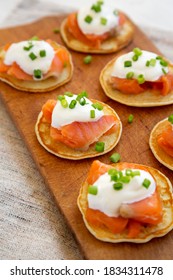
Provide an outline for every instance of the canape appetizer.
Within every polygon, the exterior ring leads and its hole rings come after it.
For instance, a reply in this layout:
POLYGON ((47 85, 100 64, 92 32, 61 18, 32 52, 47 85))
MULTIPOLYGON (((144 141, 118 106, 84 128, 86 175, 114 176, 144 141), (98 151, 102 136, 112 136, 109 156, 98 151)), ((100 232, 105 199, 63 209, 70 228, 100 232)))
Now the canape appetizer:
POLYGON ((163 236, 173 228, 173 205, 172 186, 168 178, 157 170, 153 168, 138 164, 128 163, 119 163, 108 165, 95 160, 92 164, 87 177, 80 191, 77 202, 87 228, 97 239, 104 241, 116 243, 119 242, 127 242, 144 243, 155 237, 163 236))
POLYGON ((46 92, 54 89, 69 81, 71 79, 73 71, 73 67, 72 63, 71 56, 67 49, 53 41, 49 40, 31 40, 26 41, 22 41, 17 43, 8 44, 0 49, 0 80, 4 81, 4 82, 9 84, 13 87, 23 91, 36 92, 46 92))
POLYGON ((114 7, 110 6, 106 1, 98 1, 90 5, 81 8, 78 12, 70 14, 63 22, 60 29, 62 37, 67 46, 72 49, 80 52, 95 53, 110 53, 115 52, 119 50, 128 45, 133 38, 134 30, 133 24, 129 20, 123 13, 119 11, 114 7))
POLYGON ((150 135, 150 142, 149 140, 150 147, 153 153, 157 160, 170 169, 173 170, 173 113, 172 115, 156 124, 156 125, 153 129, 150 135))
POLYGON ((35 129, 38 140, 45 149, 57 156, 64 158, 77 160, 78 159, 94 157, 106 153, 115 147, 120 138, 122 130, 122 124, 116 112, 110 107, 102 102, 87 98, 87 93, 84 91, 77 95, 67 91, 64 95, 59 95, 57 100, 48 100, 43 106, 38 118, 35 129))
POLYGON ((173 65, 168 61, 159 55, 155 53, 137 48, 134 48, 131 52, 123 54, 116 57, 105 66, 100 75, 100 82, 104 90, 106 95, 112 99, 121 103, 131 106, 142 107, 159 106, 173 103, 173 65))

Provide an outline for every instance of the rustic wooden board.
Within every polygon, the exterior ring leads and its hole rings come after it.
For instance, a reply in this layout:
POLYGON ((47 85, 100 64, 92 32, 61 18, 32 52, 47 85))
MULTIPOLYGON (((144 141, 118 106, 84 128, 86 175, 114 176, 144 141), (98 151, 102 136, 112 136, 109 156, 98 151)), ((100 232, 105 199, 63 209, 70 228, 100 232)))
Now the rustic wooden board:
MULTIPOLYGON (((57 203, 78 242, 85 259, 173 259, 173 231, 161 238, 157 238, 145 244, 134 244, 126 243, 116 244, 104 243, 95 239, 86 229, 76 203, 77 198, 80 187, 85 178, 93 159, 77 161, 72 161, 58 158, 50 154, 38 143, 34 132, 34 128, 37 116, 44 102, 49 98, 54 98, 65 91, 70 91, 77 93, 83 90, 88 91, 90 97, 100 100, 107 103, 115 109, 121 118, 123 126, 123 133, 119 144, 114 150, 106 155, 97 158, 106 163, 110 163, 109 156, 115 151, 120 153, 123 161, 146 164, 158 169, 166 175, 173 182, 173 173, 156 160, 150 150, 148 143, 150 131, 157 122, 166 117, 173 111, 172 105, 162 107, 148 108, 141 108, 129 107, 117 103, 106 97, 101 88, 98 78, 101 70, 109 60, 115 56, 114 54, 104 55, 93 55, 93 61, 91 65, 86 65, 82 62, 85 54, 81 54, 71 51, 74 64, 74 74, 72 80, 67 84, 58 89, 48 93, 33 94, 16 90, 0 81, 0 95, 10 115, 21 134, 39 169, 46 182, 54 196, 57 203), (133 113, 135 117, 133 124, 128 124, 127 121, 129 113, 133 113)), ((8 42, 14 42, 31 38, 32 36, 36 35, 43 39, 50 38, 58 42, 63 44, 59 34, 53 33, 53 29, 58 28, 64 16, 58 17, 55 16, 43 18, 31 24, 0 30, 0 46, 8 42)), ((152 51, 159 52, 146 36, 136 27, 134 41, 124 51, 129 51, 135 46, 152 51)))

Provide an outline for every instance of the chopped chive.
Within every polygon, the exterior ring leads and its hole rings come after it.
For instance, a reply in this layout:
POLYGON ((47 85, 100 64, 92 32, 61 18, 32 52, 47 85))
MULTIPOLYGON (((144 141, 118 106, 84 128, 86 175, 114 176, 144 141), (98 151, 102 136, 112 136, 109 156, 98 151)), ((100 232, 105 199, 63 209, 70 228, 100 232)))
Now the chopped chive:
POLYGON ((86 104, 86 100, 83 96, 79 101, 80 105, 83 106, 86 104))
POLYGON ((60 95, 56 98, 60 101, 63 99, 65 99, 65 96, 64 95, 60 95))
POLYGON ((32 51, 29 55, 29 57, 32 59, 30 60, 35 60, 37 57, 32 51))
POLYGON ((93 19, 90 15, 87 15, 84 20, 86 21, 84 22, 91 23, 93 19))
POLYGON ((88 187, 88 193, 93 195, 97 195, 98 191, 97 186, 91 185, 90 185, 88 187))
POLYGON ((124 183, 129 183, 131 179, 130 176, 122 176, 121 181, 124 183))
POLYGON ((115 175, 119 172, 117 171, 119 170, 113 169, 112 168, 108 170, 108 173, 110 176, 115 175))
POLYGON ((131 176, 132 174, 132 170, 130 169, 126 169, 125 173, 127 177, 128 176, 131 176))
POLYGON ((101 1, 97 1, 98 6, 99 5, 103 5, 104 3, 104 1, 100 0, 101 1))
POLYGON ((156 64, 156 59, 151 59, 150 62, 150 66, 154 67, 156 64))
POLYGON ((95 4, 90 8, 96 12, 96 13, 101 12, 101 6, 98 2, 97 4, 95 4))
POLYGON ((173 124, 173 114, 172 114, 168 117, 168 121, 172 124, 173 124))
POLYGON ((63 108, 67 108, 68 107, 68 103, 66 99, 65 98, 60 101, 63 108))
POLYGON ((38 36, 34 36, 30 38, 31 41, 35 41, 39 40, 38 36))
POLYGON ((164 67, 168 66, 168 63, 166 61, 162 60, 160 60, 160 65, 164 66, 164 67))
POLYGON ((149 67, 150 65, 150 61, 148 59, 146 62, 146 66, 149 67))
POLYGON ((40 69, 35 69, 34 72, 34 77, 37 79, 41 79, 42 75, 42 73, 40 69))
POLYGON ((79 100, 84 97, 88 97, 88 93, 86 91, 82 91, 81 94, 80 92, 76 98, 77 101, 81 101, 79 100))
POLYGON ((166 76, 167 73, 165 69, 163 67, 162 70, 163 74, 165 74, 166 76))
POLYGON ((134 75, 134 72, 128 72, 126 75, 127 80, 128 79, 132 79, 134 75))
POLYGON ((151 181, 145 178, 142 184, 142 186, 143 186, 147 189, 148 189, 151 183, 151 181))
POLYGON ((158 60, 162 60, 162 57, 161 56, 157 56, 156 59, 158 60))
POLYGON ((131 67, 132 66, 132 62, 127 60, 127 61, 124 62, 124 67, 131 67))
POLYGON ((52 31, 56 34, 60 32, 60 28, 56 28, 52 31))
POLYGON ((136 170, 137 171, 132 171, 132 176, 131 174, 132 177, 139 176, 140 176, 140 171, 136 170))
POLYGON ((73 97, 73 93, 69 92, 66 92, 63 94, 69 97, 73 97))
POLYGON ((137 80, 139 84, 143 84, 145 81, 144 75, 143 74, 139 74, 141 75, 138 75, 137 80))
POLYGON ((93 102, 92 107, 100 111, 103 110, 103 105, 97 102, 95 103, 94 104, 93 102))
POLYGON ((128 123, 132 123, 134 118, 134 115, 132 114, 130 114, 128 118, 128 123))
POLYGON ((138 59, 138 55, 134 54, 132 58, 133 61, 137 61, 138 59))
POLYGON ((103 142, 97 142, 95 146, 95 150, 99 152, 103 152, 104 151, 105 143, 103 142))
POLYGON ((133 50, 134 54, 136 54, 138 56, 142 55, 142 52, 140 48, 134 48, 133 50))
POLYGON ((40 51, 39 55, 40 53, 40 57, 45 57, 46 55, 46 51, 44 50, 40 50, 40 51))
POLYGON ((32 43, 28 43, 31 45, 27 46, 25 46, 22 48, 26 51, 28 51, 33 47, 32 43))
POLYGON ((69 107, 70 109, 74 109, 77 103, 78 102, 74 99, 70 102, 69 107))
POLYGON ((95 118, 95 110, 90 110, 90 118, 95 118))
POLYGON ((92 61, 92 56, 90 55, 86 56, 85 56, 83 60, 84 63, 86 64, 90 64, 92 61))
POLYGON ((113 186, 114 190, 121 190, 123 188, 123 184, 120 182, 116 182, 118 183, 114 183, 113 186))
POLYGON ((106 25, 107 23, 107 19, 103 17, 100 18, 100 22, 102 25, 106 25))
POLYGON ((115 163, 121 160, 119 159, 121 158, 119 153, 114 153, 110 156, 110 160, 115 163))

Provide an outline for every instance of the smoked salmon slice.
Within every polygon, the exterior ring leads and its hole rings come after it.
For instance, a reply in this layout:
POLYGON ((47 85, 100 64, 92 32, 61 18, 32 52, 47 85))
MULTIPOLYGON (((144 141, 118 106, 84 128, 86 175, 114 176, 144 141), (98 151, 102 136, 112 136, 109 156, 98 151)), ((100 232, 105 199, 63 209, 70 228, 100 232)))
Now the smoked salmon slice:
POLYGON ((173 88, 173 75, 169 73, 165 75, 164 75, 159 79, 158 80, 153 82, 149 82, 147 81, 142 84, 139 84, 137 80, 133 79, 120 78, 116 77, 111 77, 111 81, 110 82, 113 88, 118 90, 123 93, 128 94, 138 94, 144 92, 149 89, 158 91, 164 96, 170 93, 173 88))
MULTIPOLYGON (((99 120, 91 122, 74 122, 70 124, 66 125, 65 125, 59 129, 55 128, 51 126, 50 129, 50 136, 56 141, 57 141, 61 142, 70 147, 76 149, 86 149, 93 143, 97 141, 102 135, 108 133, 109 135, 109 131, 110 129, 112 134, 116 129, 116 120, 115 116, 111 115, 103 115, 99 120)), ((51 123, 51 120, 52 112, 55 106, 57 101, 53 100, 49 100, 43 105, 42 109, 43 115, 48 122, 51 123)))
MULTIPOLYGON (((73 13, 69 15, 67 19, 67 26, 70 33, 78 40, 90 46, 95 48, 99 48, 101 43, 105 40, 113 35, 114 36, 116 35, 112 33, 112 30, 101 35, 88 34, 84 34, 81 30, 78 24, 77 19, 77 13, 73 13)), ((119 20, 119 24, 120 26, 124 24, 125 20, 125 16, 124 15, 120 13, 119 20)))
MULTIPOLYGON (((47 78, 50 76, 58 76, 62 71, 62 69, 66 66, 69 61, 69 56, 67 52, 64 48, 58 48, 57 50, 53 44, 53 42, 49 39, 45 41, 50 44, 54 49, 55 51, 55 55, 50 68, 48 72, 42 77, 47 78)), ((24 72, 16 62, 9 66, 4 64, 3 60, 0 59, 0 72, 4 72, 11 76, 12 76, 20 80, 31 81, 33 80, 33 76, 28 74, 24 72)), ((6 50, 8 49, 10 45, 9 44, 3 48, 6 50)))
MULTIPOLYGON (((95 210, 88 208, 86 212, 86 220, 95 226, 107 227, 111 232, 115 233, 119 233, 123 231, 123 230, 127 230, 129 238, 133 238, 137 236, 140 232, 142 225, 148 225, 146 224, 155 225, 162 221, 162 205, 160 197, 156 187, 156 191, 149 197, 137 202, 127 204, 122 204, 120 208, 120 213, 119 217, 113 218, 115 217, 110 217, 103 213, 98 210, 95 210)), ((96 159, 92 164, 87 177, 87 181, 88 185, 94 184, 96 180, 110 169, 112 169, 112 166, 102 163, 96 159)), ((133 164, 123 163, 123 166, 120 166, 120 169, 135 168, 133 164)), ((147 169, 142 166, 141 167, 142 171, 147 169)))
POLYGON ((173 130, 171 124, 167 129, 163 131, 161 135, 160 134, 157 140, 158 144, 166 153, 172 157, 173 157, 173 130))

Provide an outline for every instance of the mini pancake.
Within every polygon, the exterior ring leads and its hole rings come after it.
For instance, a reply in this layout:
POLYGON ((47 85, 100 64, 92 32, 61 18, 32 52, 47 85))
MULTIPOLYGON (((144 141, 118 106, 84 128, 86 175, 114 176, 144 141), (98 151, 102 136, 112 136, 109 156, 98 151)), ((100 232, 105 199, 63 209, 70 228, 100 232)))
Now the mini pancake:
POLYGON ((126 15, 126 21, 123 26, 121 30, 117 32, 116 36, 109 38, 102 42, 99 49, 96 49, 90 46, 89 46, 78 40, 69 32, 67 24, 67 19, 64 19, 61 25, 60 30, 61 35, 66 45, 71 49, 79 52, 86 53, 100 53, 100 54, 117 52, 126 46, 132 41, 134 33, 134 27, 130 20, 129 20, 126 15))
POLYGON ((162 202, 163 206, 163 217, 162 222, 156 225, 143 226, 143 228, 138 237, 134 238, 129 238, 126 231, 124 233, 114 234, 109 231, 105 228, 99 228, 98 226, 94 226, 87 221, 85 215, 86 217, 86 212, 88 205, 87 198, 88 188, 88 184, 86 180, 81 188, 77 201, 78 206, 83 218, 85 224, 90 233, 98 239, 102 241, 114 243, 125 242, 141 243, 145 243, 152 239, 152 238, 159 237, 166 235, 170 231, 172 230, 173 226, 173 204, 172 187, 171 183, 167 177, 159 171, 153 168, 146 166, 138 164, 133 164, 120 162, 115 164, 109 165, 115 168, 121 170, 129 165, 129 169, 132 165, 134 168, 139 169, 143 167, 150 172, 155 179, 158 187, 162 202))
POLYGON ((116 131, 110 134, 106 135, 106 134, 101 137, 98 141, 106 143, 105 144, 105 148, 103 152, 99 152, 95 150, 95 143, 89 146, 89 149, 85 151, 83 150, 72 149, 64 144, 59 142, 55 142, 50 136, 50 125, 45 119, 42 112, 39 113, 36 125, 35 126, 35 132, 38 140, 41 145, 49 152, 59 157, 68 159, 73 160, 78 160, 86 158, 90 158, 94 157, 99 156, 108 152, 114 148, 118 143, 120 139, 122 132, 122 125, 118 115, 117 114, 112 108, 102 102, 91 99, 92 102, 97 102, 101 104, 102 104, 104 113, 108 115, 113 115, 116 117, 117 123, 117 127, 116 131))
POLYGON ((169 120, 166 118, 155 125, 155 126, 151 132, 150 136, 149 143, 151 150, 158 161, 171 170, 173 170, 173 157, 169 156, 158 144, 157 140, 158 136, 171 124, 167 121, 169 120))
MULTIPOLYGON (((69 62, 66 67, 64 67, 62 71, 59 75, 58 77, 52 76, 51 76, 44 80, 30 81, 20 80, 7 74, 7 73, 0 72, 0 80, 19 90, 33 93, 36 92, 45 92, 50 91, 68 82, 72 77, 73 72, 73 68, 72 59, 70 54, 66 48, 53 41, 52 42, 52 46, 56 49, 61 48, 65 49, 68 53, 69 58, 69 62)), ((0 59, 2 59, 4 55, 3 46, 0 50, 0 59)))
MULTIPOLYGON (((137 94, 127 94, 123 93, 116 89, 114 89, 109 81, 113 68, 113 66, 118 56, 117 56, 106 65, 101 72, 100 77, 100 82, 103 89, 106 95, 110 98, 122 104, 129 105, 127 106, 142 107, 151 107, 168 105, 173 103, 173 91, 168 94, 168 95, 164 96, 160 94, 161 93, 155 91, 147 90, 144 92, 137 94)), ((169 64, 168 69, 169 67, 169 71, 173 74, 173 65, 165 59, 169 64)))

